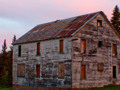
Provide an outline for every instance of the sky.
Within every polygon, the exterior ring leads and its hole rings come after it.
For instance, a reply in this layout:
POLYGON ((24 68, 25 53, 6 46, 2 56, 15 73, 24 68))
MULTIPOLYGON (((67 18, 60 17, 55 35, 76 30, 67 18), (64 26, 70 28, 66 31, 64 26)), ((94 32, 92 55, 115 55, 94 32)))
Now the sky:
POLYGON ((120 6, 120 0, 0 0, 0 52, 1 52, 4 39, 6 39, 8 50, 11 43, 14 35, 16 35, 17 39, 26 33, 34 27, 39 24, 40 24, 57 20, 68 18, 81 15, 98 11, 102 11, 105 13, 109 20, 110 20, 114 8, 117 4, 119 8, 120 6))

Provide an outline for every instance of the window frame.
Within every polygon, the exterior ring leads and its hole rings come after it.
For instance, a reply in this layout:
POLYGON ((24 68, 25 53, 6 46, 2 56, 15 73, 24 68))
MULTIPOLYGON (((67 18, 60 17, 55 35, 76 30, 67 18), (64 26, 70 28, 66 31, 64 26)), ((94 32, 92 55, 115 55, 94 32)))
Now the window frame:
POLYGON ((97 27, 102 27, 102 20, 97 20, 97 27))
POLYGON ((60 40, 59 41, 59 53, 62 54, 64 53, 64 40, 62 39, 60 40))
POLYGON ((117 56, 117 44, 112 44, 112 56, 115 57, 117 56))
POLYGON ((82 64, 81 67, 81 79, 85 79, 86 79, 86 65, 82 64), (83 77, 83 68, 82 68, 84 65, 84 70, 85 68, 84 73, 84 78, 83 77))
POLYGON ((60 79, 64 79, 65 75, 65 64, 60 62, 59 64, 58 62, 58 78, 60 79))
POLYGON ((42 65, 38 64, 36 66, 36 78, 40 78, 41 74, 40 76, 41 72, 41 67, 40 66, 42 65), (38 70, 39 68, 39 72, 38 70))
POLYGON ((98 63, 97 68, 98 72, 102 73, 104 69, 104 64, 102 63, 98 63))
POLYGON ((103 42, 102 41, 98 41, 98 46, 99 48, 103 46, 103 42))
POLYGON ((82 39, 81 42, 81 53, 84 54, 86 53, 86 44, 86 40, 84 39, 82 39), (83 50, 83 47, 84 47, 84 52, 83 50), (85 44, 82 44, 84 43, 85 43, 85 44), (84 46, 83 45, 85 45, 85 46, 84 46))
POLYGON ((17 77, 25 77, 25 70, 25 64, 17 64, 17 77), (24 66, 24 67, 22 67, 20 66, 24 66), (24 68, 24 72, 23 69, 23 68, 24 68), (20 70, 20 71, 19 72, 19 70, 20 70), (22 72, 22 73, 21 74, 21 72, 22 72), (23 74, 23 75, 22 76, 22 74, 23 74))
POLYGON ((40 54, 40 42, 38 42, 37 45, 37 53, 36 51, 38 57, 40 54))
POLYGON ((21 45, 18 45, 18 57, 21 57, 21 45))

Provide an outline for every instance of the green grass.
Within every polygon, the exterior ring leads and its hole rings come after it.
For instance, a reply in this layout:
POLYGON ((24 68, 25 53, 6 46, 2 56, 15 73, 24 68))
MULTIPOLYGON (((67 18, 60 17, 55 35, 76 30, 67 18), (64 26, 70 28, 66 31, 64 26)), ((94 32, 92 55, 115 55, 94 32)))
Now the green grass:
POLYGON ((12 90, 12 88, 1 88, 0 86, 0 90, 12 90))
POLYGON ((85 90, 120 90, 120 86, 119 86, 110 85, 105 87, 100 88, 96 88, 86 89, 82 89, 85 90))

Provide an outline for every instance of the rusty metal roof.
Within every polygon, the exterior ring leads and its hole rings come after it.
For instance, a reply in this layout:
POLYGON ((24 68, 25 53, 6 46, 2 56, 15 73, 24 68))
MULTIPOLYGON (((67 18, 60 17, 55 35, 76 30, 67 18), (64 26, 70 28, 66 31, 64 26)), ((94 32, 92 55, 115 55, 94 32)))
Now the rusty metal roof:
POLYGON ((14 45, 17 44, 27 43, 34 42, 42 40, 55 39, 55 38, 68 37, 72 36, 73 34, 79 30, 81 30, 79 29, 88 23, 88 22, 94 18, 97 14, 101 12, 102 11, 98 12, 97 12, 89 14, 79 16, 66 19, 54 21, 52 22, 38 25, 31 30, 27 33, 21 37, 13 43, 14 45))

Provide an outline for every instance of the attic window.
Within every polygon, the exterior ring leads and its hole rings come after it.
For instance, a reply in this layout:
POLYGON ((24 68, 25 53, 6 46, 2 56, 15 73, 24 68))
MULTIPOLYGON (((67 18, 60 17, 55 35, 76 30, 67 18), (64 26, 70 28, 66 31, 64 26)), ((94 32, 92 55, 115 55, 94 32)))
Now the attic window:
POLYGON ((98 27, 102 27, 102 20, 97 20, 97 25, 98 27))

